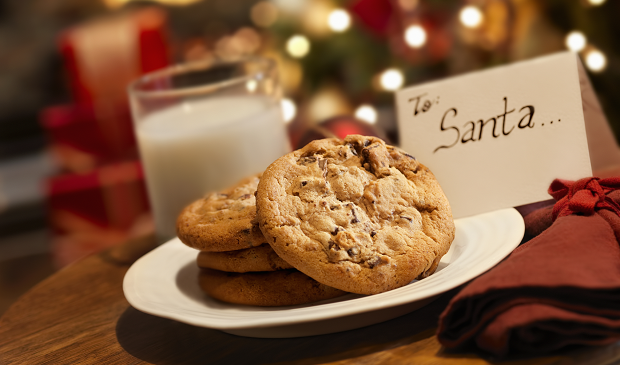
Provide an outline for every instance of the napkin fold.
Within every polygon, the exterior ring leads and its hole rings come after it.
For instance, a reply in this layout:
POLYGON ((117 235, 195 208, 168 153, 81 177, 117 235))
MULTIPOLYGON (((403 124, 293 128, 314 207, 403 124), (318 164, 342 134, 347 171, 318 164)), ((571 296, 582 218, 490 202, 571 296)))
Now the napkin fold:
POLYGON ((549 193, 556 201, 555 205, 538 209, 525 217, 526 232, 535 237, 515 249, 511 255, 491 270, 471 282, 454 297, 440 317, 437 338, 444 347, 451 349, 469 349, 476 347, 498 357, 514 354, 527 354, 538 355, 570 345, 603 345, 620 340, 620 192, 620 178, 601 179, 592 177, 576 181, 556 180, 549 186, 549 193))

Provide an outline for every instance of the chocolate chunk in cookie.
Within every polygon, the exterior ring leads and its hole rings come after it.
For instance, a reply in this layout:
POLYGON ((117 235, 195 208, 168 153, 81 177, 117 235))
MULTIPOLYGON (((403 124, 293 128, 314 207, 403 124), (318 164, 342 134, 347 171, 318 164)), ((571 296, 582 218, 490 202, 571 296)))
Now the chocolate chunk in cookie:
POLYGON ((345 291, 363 294, 375 294, 403 286, 415 279, 424 278, 434 272, 442 256, 447 252, 454 237, 455 228, 449 204, 434 175, 413 157, 399 149, 388 145, 378 138, 352 135, 343 140, 329 139, 314 141, 301 149, 285 155, 271 164, 263 174, 257 190, 257 217, 264 236, 279 256, 299 270, 322 283, 345 291))

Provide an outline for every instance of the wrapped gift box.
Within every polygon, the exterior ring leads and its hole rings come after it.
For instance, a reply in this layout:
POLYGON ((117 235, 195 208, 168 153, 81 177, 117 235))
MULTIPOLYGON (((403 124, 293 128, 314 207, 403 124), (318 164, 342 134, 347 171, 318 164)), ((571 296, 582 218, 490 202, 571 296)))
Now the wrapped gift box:
POLYGON ((151 233, 153 229, 141 165, 137 160, 103 166, 83 174, 72 173, 57 176, 49 179, 46 186, 48 201, 50 223, 55 237, 52 249, 56 264, 63 266, 83 256, 117 244, 134 236, 151 233))
POLYGON ((77 172, 84 172, 107 163, 123 160, 137 159, 137 149, 130 114, 128 108, 122 106, 112 109, 108 109, 106 116, 98 115, 92 105, 84 104, 69 104, 50 107, 42 111, 40 115, 40 121, 49 140, 50 147, 61 167, 68 171, 77 172))
POLYGON ((60 37, 60 48, 75 101, 79 104, 92 104, 99 106, 126 102, 126 85, 143 74, 165 67, 169 65, 169 54, 167 42, 167 17, 165 12, 158 8, 145 8, 138 11, 122 13, 97 19, 66 30, 60 37))
POLYGON ((134 236, 152 233, 153 229, 141 166, 139 162, 126 91, 127 85, 142 75, 169 65, 169 54, 167 40, 167 15, 161 8, 148 7, 100 17, 66 30, 60 35, 59 46, 73 98, 68 104, 48 107, 40 113, 40 122, 49 140, 50 147, 63 173, 46 180, 46 196, 49 209, 49 220, 53 233, 52 253, 58 266, 64 266, 86 255, 120 243, 134 236))

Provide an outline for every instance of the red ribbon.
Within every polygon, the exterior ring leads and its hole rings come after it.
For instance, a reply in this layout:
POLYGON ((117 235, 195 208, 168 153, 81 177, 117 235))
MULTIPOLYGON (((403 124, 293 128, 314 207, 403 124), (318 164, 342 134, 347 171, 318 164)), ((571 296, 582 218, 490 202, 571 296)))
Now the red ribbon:
POLYGON ((565 216, 574 214, 589 215, 594 214, 596 210, 602 209, 606 209, 614 212, 620 216, 620 205, 606 195, 610 192, 620 188, 620 177, 607 178, 603 179, 595 177, 591 177, 573 181, 555 179, 549 187, 548 192, 557 201, 553 209, 553 220, 565 216))

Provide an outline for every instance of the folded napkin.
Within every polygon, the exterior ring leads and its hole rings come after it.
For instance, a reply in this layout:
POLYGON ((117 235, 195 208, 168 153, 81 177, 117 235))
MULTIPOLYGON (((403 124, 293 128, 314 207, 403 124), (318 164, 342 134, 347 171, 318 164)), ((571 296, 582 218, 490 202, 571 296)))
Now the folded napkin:
POLYGON ((526 231, 535 237, 515 249, 511 255, 494 268, 471 282, 454 297, 440 317, 437 335, 439 341, 444 347, 452 349, 471 349, 476 347, 498 357, 514 354, 541 354, 573 344, 602 345, 620 340, 620 245, 620 178, 588 178, 575 181, 556 180, 550 185, 549 192, 557 202, 552 206, 536 210, 525 217, 526 231))

